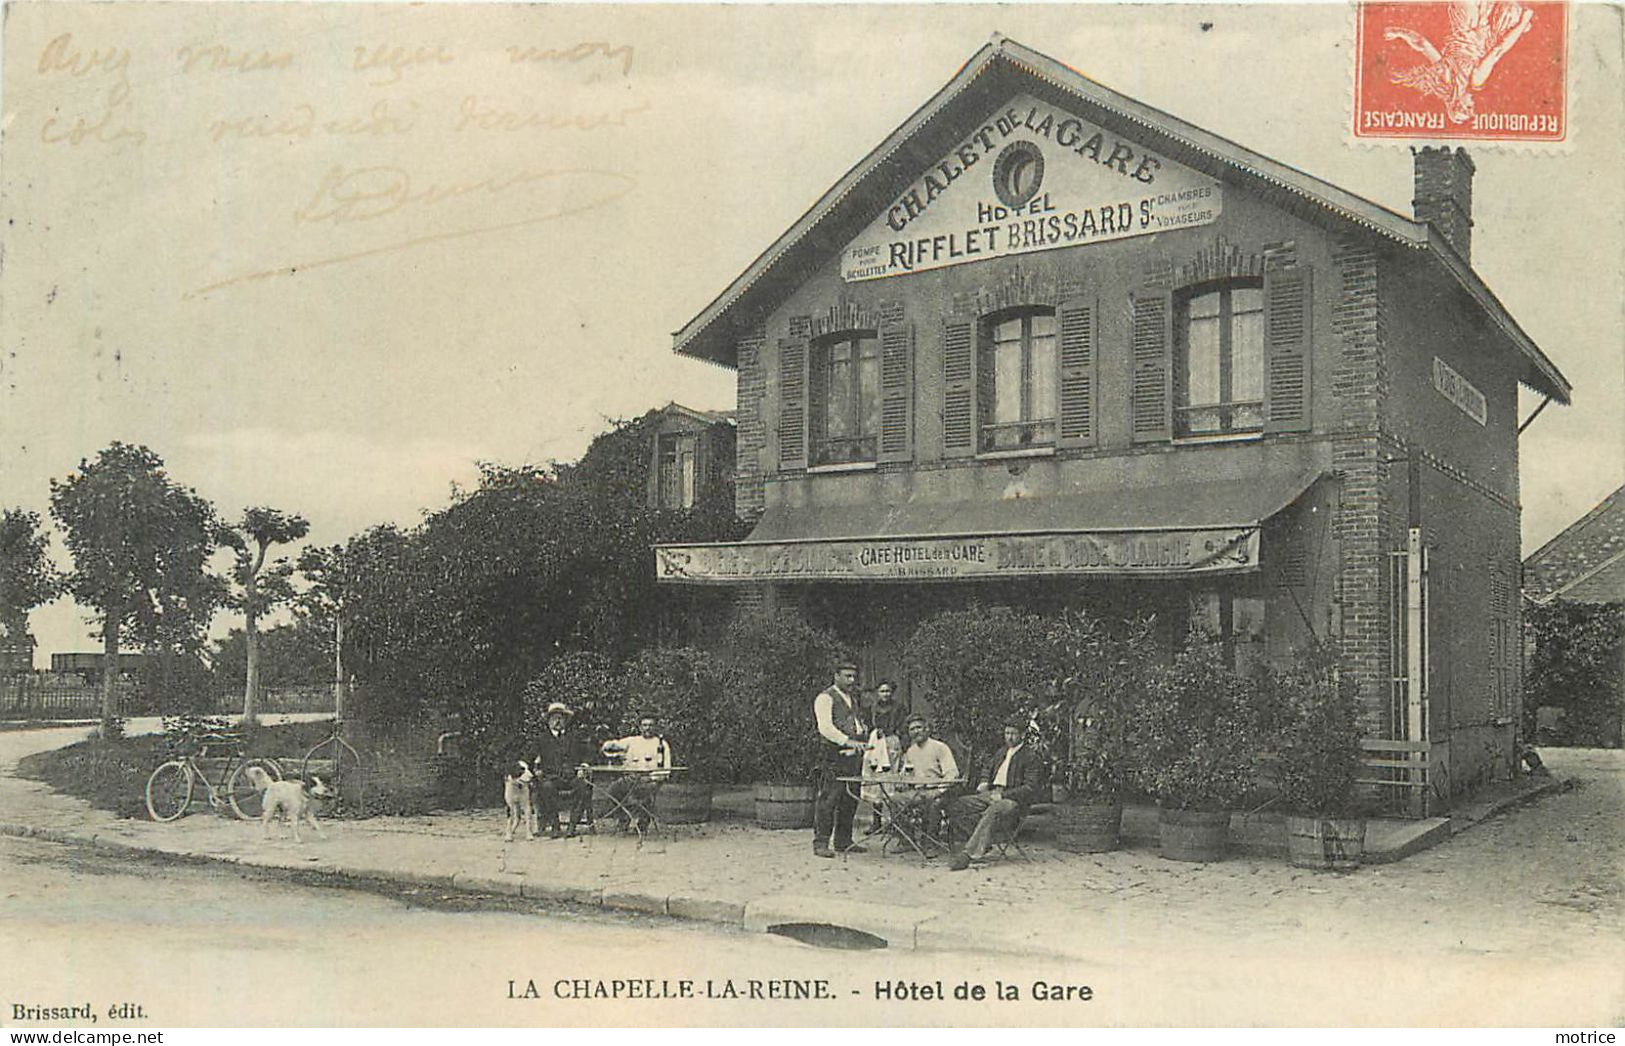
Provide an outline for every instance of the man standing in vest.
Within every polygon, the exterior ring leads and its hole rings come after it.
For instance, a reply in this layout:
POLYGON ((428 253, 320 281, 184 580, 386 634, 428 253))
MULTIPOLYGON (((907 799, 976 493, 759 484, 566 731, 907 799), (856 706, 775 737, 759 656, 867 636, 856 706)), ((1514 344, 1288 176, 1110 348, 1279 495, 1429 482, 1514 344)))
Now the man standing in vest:
POLYGON ((814 852, 817 857, 833 858, 835 850, 846 852, 863 852, 865 848, 853 842, 852 831, 858 798, 847 784, 837 780, 841 776, 856 777, 861 773, 862 752, 868 747, 855 696, 858 672, 855 662, 843 661, 836 666, 833 684, 813 698, 813 710, 820 739, 815 799, 814 852))

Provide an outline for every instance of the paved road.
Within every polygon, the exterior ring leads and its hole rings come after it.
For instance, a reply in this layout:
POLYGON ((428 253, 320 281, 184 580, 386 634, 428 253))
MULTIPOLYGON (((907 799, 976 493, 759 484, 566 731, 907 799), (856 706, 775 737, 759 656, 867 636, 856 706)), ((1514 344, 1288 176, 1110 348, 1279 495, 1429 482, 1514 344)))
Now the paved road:
MULTIPOLYGON (((467 903, 422 892, 389 896, 250 877, 237 871, 148 860, 109 862, 105 852, 0 836, 0 923, 7 928, 0 963, 0 1025, 22 1026, 10 1019, 13 1004, 94 1006, 102 1029, 111 1025, 107 1007, 124 1001, 143 1007, 146 1020, 125 1023, 158 1026, 388 1025, 393 1026, 591 1024, 777 1024, 803 1019, 822 1024, 890 1022, 907 1014, 913 1023, 989 1024, 1001 1018, 985 1004, 875 1003, 874 980, 960 978, 992 984, 1000 977, 1019 981, 1024 997, 1033 977, 1059 974, 985 956, 934 956, 886 951, 830 951, 778 937, 731 932, 663 919, 457 909, 467 903), (620 1001, 557 998, 556 981, 643 978, 695 980, 691 1000, 620 1001), (750 981, 771 979, 827 980, 832 999, 821 1001, 751 1001, 750 981), (745 998, 706 1000, 707 982, 715 995, 737 990, 745 998), (540 999, 508 998, 523 994, 533 979, 540 999)), ((1122 1012, 1118 1005, 1070 1003, 1053 1014, 1062 1023, 1098 1023, 1122 1012)))
MULTIPOLYGON (((1027 1001, 1033 979, 1092 984, 1095 1001, 1039 1007, 1050 1023, 1194 1024, 1446 1024, 1576 1026, 1617 1025, 1625 1018, 1625 942, 1621 911, 1625 818, 1625 752, 1549 751, 1548 764, 1580 786, 1502 815, 1407 861, 1338 877, 1299 872, 1271 860, 1238 859, 1209 866, 1179 865, 1142 850, 1088 858, 1038 860, 961 876, 868 858, 834 869, 807 860, 801 844, 742 829, 672 847, 640 865, 693 878, 723 894, 740 880, 895 903, 934 904, 964 927, 1011 927, 1038 941, 1063 941, 1080 960, 1025 963, 964 954, 838 953, 666 922, 588 922, 515 914, 424 911, 393 900, 242 879, 232 867, 171 871, 148 865, 106 866, 103 854, 66 866, 0 864, 7 946, 0 949, 0 993, 25 984, 30 994, 79 991, 89 962, 97 992, 149 992, 177 1023, 614 1023, 642 1004, 506 1000, 507 981, 535 979, 544 994, 559 976, 684 976, 704 980, 823 976, 845 997, 821 1005, 818 1023, 982 1023, 1035 1017, 1027 1005, 872 1004, 873 981, 889 978, 1019 984, 1027 1001), (259 962, 300 955, 278 979, 299 984, 323 1019, 280 1016, 276 1009, 234 1010, 259 962), (788 864, 773 847, 795 849, 788 864)), ((483 812, 402 825, 387 843, 353 829, 351 845, 413 847, 414 855, 491 842, 500 814, 483 812)), ((786 1023, 797 1016, 786 1004, 687 1002, 649 1011, 659 1023, 786 1023)), ((609 883, 634 859, 617 849, 531 844, 536 874, 569 868, 609 883)), ((86 812, 85 821, 116 832, 180 828, 243 833, 244 853, 260 845, 247 827, 204 819, 192 826, 112 825, 86 812)), ((50 739, 0 734, 0 766, 50 739)), ((318 854, 330 859, 346 844, 340 831, 318 854)))

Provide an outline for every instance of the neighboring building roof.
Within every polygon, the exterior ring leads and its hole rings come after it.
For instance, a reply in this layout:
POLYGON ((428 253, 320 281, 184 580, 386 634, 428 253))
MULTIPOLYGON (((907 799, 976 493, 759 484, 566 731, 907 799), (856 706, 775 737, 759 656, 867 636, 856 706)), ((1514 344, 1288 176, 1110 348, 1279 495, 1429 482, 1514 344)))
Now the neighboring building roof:
POLYGON ((1625 602, 1625 486, 1623 486, 1523 561, 1523 586, 1525 596, 1538 603, 1559 599, 1602 603, 1625 602))
POLYGON ((1472 298, 1524 358, 1519 380, 1539 392, 1567 404, 1572 387, 1435 227, 1414 220, 1246 148, 1112 90, 1009 38, 996 34, 953 79, 849 172, 702 312, 674 334, 674 351, 727 366, 737 366, 734 329, 771 310, 822 257, 838 252, 872 218, 876 200, 886 198, 959 142, 963 126, 985 115, 985 108, 1019 90, 1065 97, 1073 108, 1100 115, 1102 123, 1131 125, 1146 142, 1195 169, 1245 185, 1284 208, 1313 219, 1356 228, 1429 255, 1472 298))
POLYGON ((658 409, 655 413, 680 416, 708 425, 717 424, 735 425, 736 412, 732 410, 722 411, 701 410, 684 406, 673 401, 658 409))

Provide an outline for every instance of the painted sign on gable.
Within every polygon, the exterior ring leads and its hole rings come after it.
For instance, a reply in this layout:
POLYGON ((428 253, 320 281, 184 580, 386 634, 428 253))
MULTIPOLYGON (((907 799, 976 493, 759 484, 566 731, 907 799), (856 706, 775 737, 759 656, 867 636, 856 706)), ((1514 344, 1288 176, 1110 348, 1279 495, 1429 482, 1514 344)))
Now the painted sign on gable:
POLYGON ((924 173, 848 246, 842 258, 842 276, 848 282, 884 278, 991 258, 1123 238, 1213 223, 1223 210, 1220 183, 1027 95, 1018 95, 924 173))
POLYGON ((1487 400, 1480 390, 1438 357, 1433 357, 1433 383, 1436 390, 1465 414, 1481 426, 1487 425, 1487 400))

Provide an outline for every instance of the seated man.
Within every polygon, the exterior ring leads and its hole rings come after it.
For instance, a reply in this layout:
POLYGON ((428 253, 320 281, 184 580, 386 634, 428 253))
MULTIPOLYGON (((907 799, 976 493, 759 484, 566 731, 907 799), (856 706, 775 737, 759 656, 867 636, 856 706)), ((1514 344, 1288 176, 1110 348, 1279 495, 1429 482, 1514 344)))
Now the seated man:
POLYGON ((638 812, 637 825, 640 831, 647 828, 650 822, 650 813, 659 783, 666 775, 656 772, 669 770, 672 765, 671 748, 664 739, 656 734, 656 720, 648 715, 639 718, 639 734, 604 742, 602 752, 607 756, 620 755, 625 768, 652 771, 648 774, 624 774, 610 785, 609 793, 618 803, 615 814, 619 830, 625 832, 630 821, 628 809, 638 812))
POLYGON ((539 820, 548 834, 555 838, 563 834, 575 836, 577 822, 585 820, 590 807, 591 789, 586 777, 586 748, 568 725, 573 713, 564 703, 553 702, 546 709, 547 727, 537 741, 537 752, 531 764, 535 780, 535 809, 539 820), (566 808, 569 819, 567 823, 557 818, 566 808))
POLYGON ((954 854, 949 866, 955 871, 967 868, 971 860, 984 857, 996 831, 1011 832, 1017 827, 1027 808, 1038 799, 1048 776, 1041 757, 1025 744, 1025 722, 1013 721, 1004 726, 1004 747, 979 774, 976 792, 958 797, 949 804, 948 814, 957 831, 971 830, 964 849, 954 854))
POLYGON ((918 814, 927 835, 934 837, 939 834, 944 804, 948 796, 950 784, 931 786, 931 781, 952 782, 958 779, 959 773, 955 758, 948 745, 930 736, 928 723, 923 715, 915 714, 908 717, 905 727, 910 743, 901 758, 902 774, 919 782, 897 796, 896 805, 899 813, 918 814))

